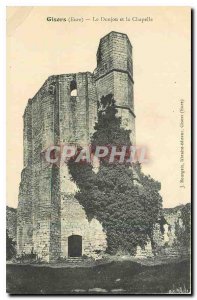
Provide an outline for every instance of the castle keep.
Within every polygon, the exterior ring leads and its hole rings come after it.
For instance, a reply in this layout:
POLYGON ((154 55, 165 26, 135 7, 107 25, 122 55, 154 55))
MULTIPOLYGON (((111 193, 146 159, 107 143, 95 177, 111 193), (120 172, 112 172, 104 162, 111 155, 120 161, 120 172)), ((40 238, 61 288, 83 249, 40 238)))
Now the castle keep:
POLYGON ((49 262, 61 257, 75 257, 85 255, 94 257, 100 252, 105 251, 107 246, 106 235, 100 223, 95 219, 89 222, 83 208, 75 198, 76 186, 71 180, 66 163, 62 166, 47 165, 41 158, 41 153, 51 145, 58 145, 62 143, 75 143, 83 145, 88 143, 93 132, 95 123, 97 119, 97 101, 100 101, 101 97, 113 93, 118 109, 118 113, 122 118, 122 126, 131 130, 131 140, 135 145, 135 121, 133 91, 133 77, 132 46, 126 34, 111 32, 100 40, 97 55, 97 67, 93 73, 87 72, 72 74, 63 74, 49 77, 34 97, 28 101, 24 114, 24 166, 21 176, 17 222, 17 250, 18 254, 34 252, 42 260, 49 262))

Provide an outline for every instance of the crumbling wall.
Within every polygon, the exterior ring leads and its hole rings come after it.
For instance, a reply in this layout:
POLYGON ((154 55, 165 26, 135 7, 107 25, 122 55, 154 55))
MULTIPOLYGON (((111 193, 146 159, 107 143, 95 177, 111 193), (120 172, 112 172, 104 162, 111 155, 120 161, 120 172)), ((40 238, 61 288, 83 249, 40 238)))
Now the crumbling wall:
POLYGON ((175 207, 176 208, 169 208, 163 209, 163 216, 165 221, 163 225, 163 231, 159 223, 156 223, 153 234, 153 238, 155 247, 154 248, 155 254, 165 255, 170 257, 171 256, 186 256, 190 255, 191 244, 190 237, 191 224, 190 217, 191 213, 190 208, 189 202, 188 204, 175 207))

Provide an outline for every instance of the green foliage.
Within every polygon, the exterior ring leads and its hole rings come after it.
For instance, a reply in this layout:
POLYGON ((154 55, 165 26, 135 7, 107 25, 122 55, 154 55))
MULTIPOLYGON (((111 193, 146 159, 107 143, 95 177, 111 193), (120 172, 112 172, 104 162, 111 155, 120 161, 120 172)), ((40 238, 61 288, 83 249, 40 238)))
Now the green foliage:
POLYGON ((13 238, 10 238, 7 229, 6 231, 6 259, 8 260, 12 258, 16 255, 16 243, 11 239, 13 238))
POLYGON ((181 214, 180 218, 182 221, 182 226, 180 226, 179 221, 179 220, 176 222, 175 227, 175 233, 177 237, 177 241, 176 242, 178 245, 183 246, 190 247, 191 239, 191 206, 189 202, 188 204, 187 204, 181 208, 181 214))
MULTIPOLYGON (((103 227, 107 234, 108 250, 109 253, 115 253, 120 250, 127 251, 134 254, 138 244, 143 247, 146 243, 148 236, 152 238, 152 233, 153 225, 158 218, 159 213, 162 206, 162 200, 159 194, 160 184, 142 173, 139 163, 136 163, 132 169, 130 164, 121 164, 116 160, 111 165, 108 159, 104 158, 100 158, 99 172, 95 173, 91 164, 83 164, 75 163, 73 158, 68 163, 69 169, 73 179, 78 184, 79 192, 75 195, 79 202, 84 208, 89 219, 95 217, 102 223, 103 227), (141 182, 140 186, 134 185, 134 172, 138 174, 141 182)), ((111 145, 121 147, 122 145, 131 146, 130 135, 130 131, 121 127, 121 118, 116 116, 117 111, 112 94, 102 98, 98 108, 98 121, 95 126, 95 131, 92 137, 91 144, 93 148, 97 145, 102 146, 111 145)))
POLYGON ((160 187, 161 189, 161 184, 157 181, 156 181, 149 175, 144 175, 141 171, 140 173, 141 183, 143 187, 143 192, 139 200, 142 205, 143 205, 144 211, 144 217, 146 218, 147 228, 148 226, 149 235, 152 239, 152 234, 153 226, 158 219, 158 215, 159 217, 162 207, 162 198, 159 193, 160 187))

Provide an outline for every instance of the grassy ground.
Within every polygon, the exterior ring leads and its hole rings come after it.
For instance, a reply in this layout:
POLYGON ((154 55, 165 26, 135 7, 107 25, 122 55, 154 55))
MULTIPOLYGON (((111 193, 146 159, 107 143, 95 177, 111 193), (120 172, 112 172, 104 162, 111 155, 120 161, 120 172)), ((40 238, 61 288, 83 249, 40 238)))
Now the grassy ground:
POLYGON ((44 266, 16 265, 7 265, 7 292, 13 294, 99 294, 103 293, 112 294, 142 294, 167 293, 171 290, 184 291, 189 291, 190 287, 190 261, 185 261, 163 265, 149 266, 145 266, 135 262, 129 261, 123 261, 121 262, 113 262, 103 265, 94 266, 86 268, 52 268, 44 266))

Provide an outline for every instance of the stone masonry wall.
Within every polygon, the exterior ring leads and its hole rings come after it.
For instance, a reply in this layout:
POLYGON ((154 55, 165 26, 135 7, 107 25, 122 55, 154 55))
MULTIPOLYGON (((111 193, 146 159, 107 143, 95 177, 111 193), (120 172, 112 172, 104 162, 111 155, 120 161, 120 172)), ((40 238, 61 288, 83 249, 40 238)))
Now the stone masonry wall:
MULTIPOLYGON (((30 102, 31 108, 31 114, 25 114, 24 120, 25 124, 24 145, 25 163, 28 166, 23 170, 30 170, 31 176, 24 176, 21 181, 22 191, 22 200, 20 201, 18 213, 18 221, 23 220, 22 224, 19 228, 21 239, 28 241, 29 245, 28 251, 24 243, 18 242, 19 249, 18 253, 29 253, 33 250, 40 259, 47 261, 51 261, 58 258, 65 250, 61 243, 64 245, 65 235, 63 228, 66 226, 62 220, 61 213, 66 211, 68 207, 66 202, 62 200, 64 195, 69 193, 69 184, 73 194, 72 183, 68 184, 69 180, 69 174, 65 172, 66 166, 49 166, 42 158, 41 153, 47 149, 50 145, 59 145, 63 143, 75 142, 82 145, 87 145, 92 134, 97 115, 97 102, 96 87, 92 73, 77 73, 50 77, 35 96, 30 102), (77 96, 71 96, 71 82, 76 80, 77 92, 77 96), (24 205, 24 192, 28 190, 28 203, 24 205), (25 232, 30 231, 28 226, 31 226, 31 238, 26 236, 25 232), (31 119, 31 131, 27 131, 29 118, 31 119), (26 213, 29 224, 23 221, 26 213), (25 205, 27 206, 29 212, 25 212, 25 205)), ((86 224, 86 230, 91 233, 91 227, 82 208, 74 198, 74 205, 76 210, 82 210, 81 219, 81 224, 86 224)), ((88 238, 84 236, 85 228, 83 231, 83 246, 86 247, 83 251, 88 252, 86 242, 88 238)), ((105 250, 105 235, 102 231, 102 225, 98 229, 104 239, 101 243, 105 250)), ((96 228, 92 237, 92 242, 91 247, 94 247, 94 239, 99 237, 95 234, 96 228)), ((69 228, 70 218, 64 220, 69 228)), ((102 246, 97 246, 98 250, 102 246)))
POLYGON ((54 143, 54 92, 52 88, 53 81, 47 80, 38 92, 29 102, 24 115, 24 163, 25 167, 22 174, 19 197, 18 218, 18 254, 34 252, 40 257, 45 258, 45 260, 49 261, 50 237, 50 230, 51 216, 53 211, 53 207, 51 204, 51 185, 52 169, 50 166, 46 166, 41 159, 41 154, 44 149, 54 143))
POLYGON ((74 197, 72 194, 63 194, 62 197, 61 223, 61 231, 62 229, 61 238, 61 257, 68 257, 68 237, 72 235, 78 235, 82 236, 82 255, 84 255, 92 257, 97 258, 99 253, 105 251, 107 246, 106 239, 106 235, 103 231, 102 226, 95 218, 90 223, 87 218, 87 217, 83 208, 74 197))
MULTIPOLYGON (((90 138, 93 132, 95 123, 97 118, 97 99, 96 88, 93 76, 91 73, 79 73, 77 74, 65 75, 61 77, 61 85, 59 102, 60 104, 60 142, 63 143, 75 142, 81 146, 85 146, 90 142, 90 138), (77 92, 77 96, 71 96, 70 84, 73 80, 76 82, 77 92)), ((101 224, 95 220, 89 222, 83 208, 74 197, 77 188, 74 182, 72 182, 66 163, 60 167, 61 221, 61 257, 68 257, 68 238, 72 235, 78 235, 82 236, 82 255, 92 256, 97 257, 97 252, 106 250, 106 236, 102 229, 101 224)))
POLYGON ((119 113, 122 118, 122 125, 132 131, 131 136, 133 142, 135 138, 135 119, 133 103, 133 81, 132 58, 132 47, 126 35, 115 32, 111 32, 100 41, 97 57, 97 68, 93 74, 89 72, 51 76, 46 81, 34 97, 29 100, 24 115, 24 168, 22 172, 20 185, 17 228, 17 240, 18 254, 34 252, 41 260, 51 261, 61 256, 64 257, 68 255, 68 237, 73 234, 78 234, 82 236, 83 254, 93 256, 107 248, 106 235, 100 223, 94 219, 89 223, 84 210, 74 197, 77 187, 70 177, 66 164, 58 166, 48 164, 43 159, 43 154, 49 146, 67 143, 74 143, 83 146, 88 144, 94 131, 94 126, 97 119, 97 103, 103 95, 112 93, 117 102, 119 113))
POLYGON ((97 67, 94 72, 97 90, 98 99, 100 100, 102 96, 112 93, 116 102, 118 109, 118 113, 122 118, 122 125, 123 127, 131 130, 131 140, 134 145, 135 143, 135 121, 134 106, 133 83, 133 75, 132 52, 132 47, 128 39, 127 35, 115 32, 111 32, 111 33, 101 39, 98 50, 97 55, 97 67))

